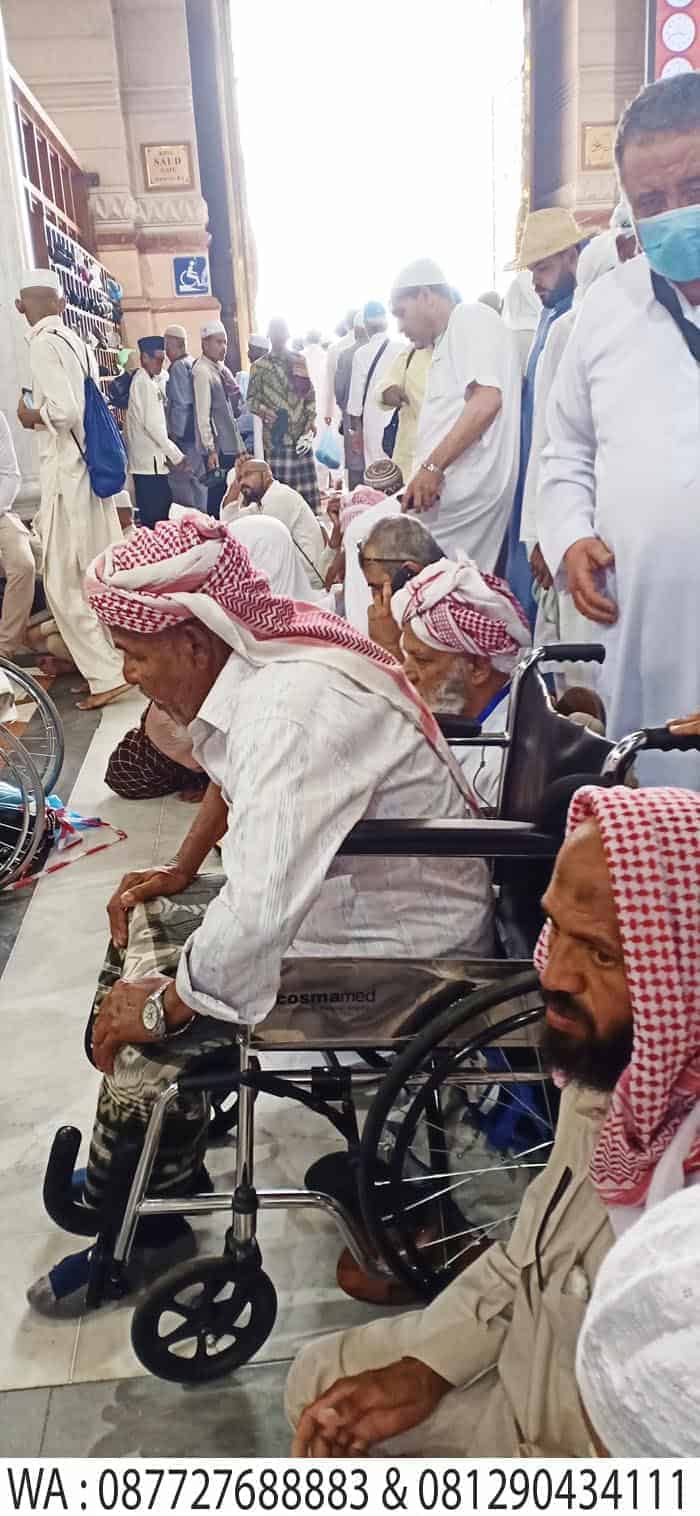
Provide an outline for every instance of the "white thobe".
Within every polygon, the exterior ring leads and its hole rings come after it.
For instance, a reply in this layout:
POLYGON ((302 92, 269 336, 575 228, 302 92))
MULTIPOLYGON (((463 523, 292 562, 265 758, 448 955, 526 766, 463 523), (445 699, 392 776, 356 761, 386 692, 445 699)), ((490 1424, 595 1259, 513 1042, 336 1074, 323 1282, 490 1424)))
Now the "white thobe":
POLYGON ((341 841, 359 820, 467 816, 467 804, 450 771, 407 716, 336 668, 303 660, 253 667, 232 653, 191 727, 194 756, 218 786, 229 809, 228 829, 221 846, 226 882, 179 958, 177 992, 195 1011, 229 1021, 259 1022, 274 1006, 284 957, 425 958, 480 956, 491 951, 491 897, 488 867, 483 860, 336 856, 341 841))
POLYGON ((93 354, 58 317, 46 317, 29 330, 29 348, 34 406, 40 411, 43 425, 35 430, 40 456, 41 504, 33 523, 42 543, 44 585, 48 606, 71 656, 89 684, 91 693, 103 693, 123 683, 123 662, 84 597, 83 580, 86 569, 95 557, 123 537, 113 500, 101 501, 92 493, 87 466, 80 449, 85 450, 84 418, 84 376, 86 362, 96 380, 97 371, 93 354))
MULTIPOLYGON (((258 511, 282 522, 288 529, 305 575, 311 587, 316 591, 324 588, 326 575, 336 554, 328 548, 322 529, 316 516, 302 496, 290 486, 275 480, 261 498, 260 502, 246 506, 235 502, 221 511, 221 519, 230 524, 258 511)), ((235 469, 228 474, 229 484, 235 479, 235 469)))
MULTIPOLYGON (((496 746, 481 745, 475 741, 463 746, 455 745, 453 751, 467 781, 477 797, 481 810, 494 811, 498 805, 501 775, 506 750, 496 746)), ((508 718, 510 687, 508 683, 496 705, 481 722, 481 732, 485 735, 503 734, 506 730, 508 718)))
POLYGON ((362 417, 362 427, 365 468, 387 457, 383 444, 383 434, 389 419, 386 412, 376 402, 375 393, 380 380, 390 367, 397 354, 407 349, 404 340, 387 338, 387 332, 378 332, 357 350, 353 360, 348 410, 353 417, 362 417), (368 377, 375 359, 382 348, 382 352, 373 370, 364 405, 363 400, 368 377))
POLYGON ((130 389, 126 425, 130 469, 133 475, 166 475, 169 464, 178 464, 184 456, 181 450, 168 435, 166 417, 166 402, 157 378, 153 378, 142 368, 134 374, 130 389))
POLYGON ((456 305, 443 334, 436 340, 418 426, 416 458, 418 464, 426 460, 462 416, 470 386, 475 384, 499 390, 502 402, 500 412, 484 434, 447 468, 438 506, 421 514, 421 520, 450 558, 460 550, 475 560, 482 571, 494 570, 512 509, 519 459, 521 377, 515 337, 493 310, 480 303, 456 305))
MULTIPOLYGON (((521 521, 521 539, 525 544, 529 559, 538 540, 537 523, 537 503, 542 457, 549 440, 547 420, 549 400, 559 366, 578 313, 574 308, 553 322, 536 369, 531 447, 524 488, 521 521)), ((554 642, 571 643, 595 643, 600 641, 598 627, 579 612, 567 587, 561 583, 547 591, 535 590, 538 607, 533 639, 535 647, 554 642)), ((598 665, 593 663, 569 662, 552 670, 558 692, 562 693, 568 685, 598 689, 598 665)))
MULTIPOLYGON (((579 539, 599 535, 615 555, 615 566, 604 575, 604 589, 618 604, 618 619, 614 626, 596 626, 597 639, 606 646, 606 660, 599 674, 599 689, 608 709, 608 734, 616 738, 640 728, 657 726, 697 708, 700 691, 700 597, 697 592, 700 549, 700 371, 669 314, 654 298, 647 261, 642 256, 611 272, 588 292, 561 363, 547 413, 550 439, 543 462, 537 513, 539 541, 552 572, 563 572, 564 553, 579 539)), ((700 786, 700 755, 657 754, 641 760, 639 767, 643 781, 700 786)))

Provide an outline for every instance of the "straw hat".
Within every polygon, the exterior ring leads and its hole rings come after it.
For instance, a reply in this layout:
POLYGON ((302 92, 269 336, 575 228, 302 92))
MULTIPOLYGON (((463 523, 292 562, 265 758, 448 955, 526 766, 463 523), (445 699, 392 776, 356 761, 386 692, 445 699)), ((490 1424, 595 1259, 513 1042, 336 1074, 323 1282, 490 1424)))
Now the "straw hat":
POLYGON ((580 227, 571 212, 562 208, 554 207, 535 211, 528 214, 524 227, 518 257, 506 267, 510 269, 522 270, 532 268, 536 263, 576 245, 593 235, 593 230, 580 227))

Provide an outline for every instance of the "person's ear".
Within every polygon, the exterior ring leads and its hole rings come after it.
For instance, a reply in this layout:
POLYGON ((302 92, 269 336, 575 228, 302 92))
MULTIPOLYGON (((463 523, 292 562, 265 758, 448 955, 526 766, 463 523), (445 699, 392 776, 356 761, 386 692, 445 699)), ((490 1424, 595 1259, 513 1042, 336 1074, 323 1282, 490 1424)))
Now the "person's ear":
POLYGON ((477 686, 483 686, 487 681, 491 672, 491 664, 489 659, 482 655, 475 655, 467 660, 471 674, 472 683, 477 686))
POLYGON ((65 311, 66 305, 66 300, 64 295, 60 295, 58 302, 58 314, 63 315, 65 311))
POLYGON ((18 312, 22 315, 26 314, 24 304, 20 297, 15 299, 15 307, 18 312))
POLYGON ((424 566, 414 560, 406 560, 404 564, 404 568, 411 570, 411 578, 421 572, 424 566))

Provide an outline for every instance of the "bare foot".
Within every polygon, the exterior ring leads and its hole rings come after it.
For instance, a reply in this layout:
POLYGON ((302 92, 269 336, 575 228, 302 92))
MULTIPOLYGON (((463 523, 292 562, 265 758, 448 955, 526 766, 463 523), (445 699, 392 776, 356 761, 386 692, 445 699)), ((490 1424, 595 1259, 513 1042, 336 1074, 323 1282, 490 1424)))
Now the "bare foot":
POLYGON ((115 701, 130 690, 131 686, 125 683, 109 691, 89 695, 85 700, 77 702, 77 708, 83 710, 89 710, 100 709, 115 701))
POLYGON ((42 674, 54 677, 56 677, 66 674, 75 674, 76 670, 73 662, 46 655, 39 658, 39 666, 42 674))

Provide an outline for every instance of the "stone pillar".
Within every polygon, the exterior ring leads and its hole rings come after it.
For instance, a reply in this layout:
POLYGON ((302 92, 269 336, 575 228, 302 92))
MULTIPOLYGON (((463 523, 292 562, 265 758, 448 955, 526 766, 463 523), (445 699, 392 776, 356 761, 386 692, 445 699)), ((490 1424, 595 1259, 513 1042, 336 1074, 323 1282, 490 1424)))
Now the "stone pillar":
POLYGON ((0 261, 0 347, 4 356, 0 368, 0 407, 8 417, 22 474, 22 485, 19 498, 21 504, 37 503, 38 495, 38 457, 33 435, 19 426, 16 415, 21 383, 29 384, 29 364, 25 334, 28 329, 24 320, 15 310, 14 304, 19 288, 21 270, 31 261, 29 228, 25 196, 21 178, 20 158, 2 18, 0 13, 0 203, 3 207, 2 257, 0 261))
POLYGON ((646 12, 645 0, 529 0, 532 60, 531 163, 530 207, 564 205, 575 211, 583 225, 605 226, 618 195, 612 150, 616 125, 624 107, 644 83, 646 12))

